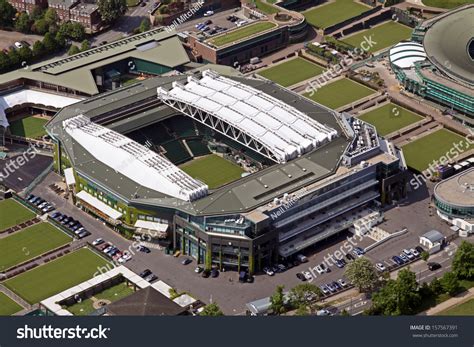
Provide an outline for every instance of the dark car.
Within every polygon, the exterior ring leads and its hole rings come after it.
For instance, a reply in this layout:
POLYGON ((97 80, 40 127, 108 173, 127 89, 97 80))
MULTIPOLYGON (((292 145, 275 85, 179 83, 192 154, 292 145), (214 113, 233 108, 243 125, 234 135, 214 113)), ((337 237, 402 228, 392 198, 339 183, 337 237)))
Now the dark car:
POLYGON ((302 281, 306 281, 306 280, 305 276, 301 273, 299 271, 296 275, 297 278, 302 281))
POLYGON ((145 253, 149 253, 152 251, 149 248, 144 246, 140 245, 138 248, 139 251, 145 253))
POLYGON ((72 217, 65 216, 67 217, 65 218, 62 220, 61 219, 61 224, 66 225, 72 220, 72 217))
POLYGON ((209 25, 212 24, 212 20, 208 19, 210 20, 206 20, 204 23, 205 25, 209 25))
POLYGON ((213 268, 211 271, 211 277, 214 278, 218 277, 219 276, 219 272, 217 268, 213 268))
POLYGON ((245 283, 247 280, 247 273, 245 271, 241 271, 239 275, 239 282, 241 283, 245 283))
POLYGON ((143 1, 140 5, 141 7, 145 7, 146 5, 145 1, 144 3, 143 1))
POLYGON ((346 258, 350 261, 356 260, 355 259, 353 255, 352 257, 352 255, 348 253, 347 255, 346 253, 346 258))
POLYGON ((393 256, 392 259, 396 264, 400 266, 404 264, 403 258, 402 260, 399 256, 393 256))
POLYGON ((204 278, 208 278, 210 276, 211 272, 211 271, 206 269, 202 272, 201 276, 204 278))
POLYGON ((426 251, 420 246, 416 246, 415 249, 417 251, 421 254, 422 253, 426 251))
POLYGON ((436 262, 431 262, 427 263, 427 264, 430 271, 434 271, 441 268, 442 267, 441 264, 440 264, 436 262))
POLYGON ((76 223, 78 224, 73 225, 71 228, 72 231, 75 231, 83 227, 81 223, 76 223))
POLYGON ((78 234, 79 239, 82 239, 92 234, 86 230, 84 230, 78 234))
POLYGON ((150 275, 151 273, 152 275, 152 271, 149 269, 147 269, 143 271, 138 275, 143 278, 144 278, 150 275))
POLYGON ((184 259, 181 263, 183 264, 181 265, 187 265, 191 263, 192 261, 192 259, 188 258, 184 259))
POLYGON ((51 215, 51 218, 55 219, 59 217, 60 215, 61 217, 61 213, 57 211, 55 212, 51 215))

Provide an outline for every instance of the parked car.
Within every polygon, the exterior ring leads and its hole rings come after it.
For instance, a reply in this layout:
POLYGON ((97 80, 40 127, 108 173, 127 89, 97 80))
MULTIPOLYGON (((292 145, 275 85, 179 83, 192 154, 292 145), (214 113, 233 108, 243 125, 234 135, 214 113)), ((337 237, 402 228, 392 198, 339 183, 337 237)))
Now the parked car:
POLYGON ((298 272, 296 275, 297 278, 302 281, 306 281, 306 277, 301 273, 298 272))
POLYGON ((326 309, 322 309, 318 311, 317 312, 317 316, 329 316, 332 314, 326 309))
POLYGON ((92 234, 86 230, 84 230, 80 232, 78 236, 80 240, 81 239, 82 239, 92 234))
POLYGON ((267 274, 268 276, 272 276, 274 275, 274 271, 269 267, 264 267, 263 270, 263 272, 267 274))
POLYGON ((57 211, 51 214, 51 218, 55 220, 57 218, 62 215, 61 214, 61 213, 57 211))
POLYGON ((346 253, 346 258, 350 261, 356 260, 355 259, 352 255, 348 253, 347 255, 346 253))
POLYGON ((150 283, 151 283, 159 278, 154 274, 153 273, 151 274, 144 278, 144 279, 150 283))
POLYGON ((128 261, 132 259, 132 256, 128 253, 127 253, 123 255, 118 259, 118 262, 122 264, 127 262, 128 261))
POLYGON ((24 46, 19 42, 15 42, 14 44, 16 48, 20 49, 24 46))
POLYGON ((138 249, 138 251, 145 253, 151 253, 151 251, 148 247, 141 245, 139 245, 137 249, 138 249))
POLYGON ((409 259, 405 253, 403 251, 399 256, 405 263, 409 261, 409 259))
POLYGON ((396 264, 400 266, 404 264, 404 262, 401 258, 397 256, 393 256, 392 259, 396 264))
POLYGON ((193 260, 189 258, 185 258, 181 263, 183 265, 187 265, 191 263, 192 261, 193 260))
POLYGON ((152 274, 152 271, 150 269, 146 269, 139 274, 140 277, 145 278, 151 274, 152 274))
POLYGON ((283 272, 287 270, 286 266, 282 264, 277 264, 277 266, 276 266, 279 271, 279 272, 283 272))
POLYGON ((309 281, 313 279, 313 277, 309 271, 306 271, 302 272, 302 273, 307 280, 309 281))
POLYGON ((105 242, 104 241, 102 238, 99 238, 95 240, 92 242, 92 245, 97 246, 105 242))
POLYGON ((414 257, 418 257, 420 256, 420 252, 419 252, 415 249, 411 248, 410 251, 413 255, 414 257))
POLYGON ((330 292, 330 291, 327 287, 326 285, 321 285, 320 288, 321 290, 324 295, 328 295, 330 292))
POLYGON ((209 25, 212 24, 212 20, 209 19, 204 22, 205 25, 209 25))
POLYGON ((319 274, 323 274, 325 272, 321 267, 320 265, 319 265, 315 267, 317 273, 319 274))
POLYGON ((342 268, 344 267, 344 263, 342 261, 338 260, 337 261, 336 259, 335 264, 338 268, 342 268))
POLYGON ((213 268, 211 271, 211 277, 214 278, 218 277, 219 276, 219 272, 217 268, 213 268))
POLYGON ((202 266, 197 266, 194 271, 194 272, 199 274, 199 273, 203 272, 204 268, 200 267, 202 266))
POLYGON ((431 262, 427 263, 427 265, 430 271, 434 271, 441 268, 442 267, 441 264, 440 264, 436 262, 431 262))
POLYGON ((422 253, 425 251, 421 246, 416 246, 415 249, 417 251, 421 254, 422 253))
POLYGON ((297 253, 296 258, 300 263, 304 263, 308 262, 308 261, 307 257, 302 254, 298 254, 297 253))
POLYGON ((334 283, 327 283, 326 286, 330 291, 330 292, 334 293, 338 290, 337 289, 333 284, 334 283))
POLYGON ((413 254, 407 249, 405 249, 404 248, 403 253, 406 255, 408 259, 413 260, 415 258, 413 254))
POLYGON ((208 12, 207 10, 204 14, 205 18, 206 17, 214 15, 214 11, 210 10, 208 12))
POLYGON ((339 279, 337 282, 342 286, 340 287, 346 287, 347 285, 347 284, 343 279, 339 279))
POLYGON ((386 270, 386 267, 381 263, 376 263, 375 266, 377 269, 378 270, 382 272, 386 270))
POLYGON ((210 270, 204 270, 201 275, 203 278, 208 278, 210 276, 211 272, 210 270))
POLYGON ((247 272, 245 271, 240 271, 239 276, 239 282, 242 283, 246 283, 247 279, 247 272))

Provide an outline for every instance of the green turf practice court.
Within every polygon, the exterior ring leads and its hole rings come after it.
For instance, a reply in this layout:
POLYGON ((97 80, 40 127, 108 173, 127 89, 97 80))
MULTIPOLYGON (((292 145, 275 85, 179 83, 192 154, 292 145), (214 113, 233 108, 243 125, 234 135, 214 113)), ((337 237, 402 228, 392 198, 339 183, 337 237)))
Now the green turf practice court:
POLYGON ((413 29, 409 27, 393 21, 388 21, 367 30, 362 31, 341 40, 341 41, 355 47, 361 47, 361 43, 365 41, 375 44, 369 48, 368 52, 375 52, 394 45, 402 41, 410 38, 413 29))
POLYGON ((47 123, 46 119, 29 116, 25 118, 11 122, 10 129, 13 135, 15 135, 30 138, 37 138, 46 135, 46 132, 43 126, 47 123))
POLYGON ((0 270, 4 270, 52 250, 71 242, 71 237, 48 223, 40 223, 22 230, 4 238, 0 238, 0 270))
POLYGON ((292 59, 261 71, 258 74, 279 84, 285 87, 287 87, 319 75, 324 72, 324 68, 303 58, 297 57, 299 58, 292 59))
POLYGON ((318 28, 326 28, 356 16, 371 9, 372 8, 361 3, 351 0, 334 0, 302 12, 309 24, 318 28))
POLYGON ((86 248, 84 248, 64 256, 7 280, 3 284, 31 304, 37 303, 49 297, 57 294, 80 283, 92 278, 99 268, 106 266, 109 262, 92 251, 86 248))
POLYGON ((31 211, 13 199, 5 199, 7 200, 0 201, 0 231, 1 231, 31 219, 35 217, 35 214, 31 211))
POLYGON ((14 301, 12 300, 3 293, 0 292, 0 316, 9 316, 23 309, 22 306, 21 306, 14 301))
POLYGON ((471 299, 463 303, 450 308, 439 313, 437 315, 458 316, 474 316, 474 299, 471 299))
POLYGON ((314 92, 311 97, 311 93, 304 94, 304 96, 314 101, 333 109, 336 109, 340 107, 351 103, 375 93, 376 91, 361 84, 353 81, 347 78, 344 78, 325 85, 314 92))
MULTIPOLYGON (((456 143, 460 149, 461 148, 460 152, 464 152, 472 148, 464 137, 445 129, 441 129, 403 146, 402 148, 408 166, 421 172, 428 168, 431 163, 435 160, 439 161, 442 156, 446 156, 446 154, 455 149, 453 144, 456 143)), ((449 156, 455 157, 452 152, 449 156)))
POLYGON ((242 173, 245 172, 241 167, 216 155, 212 154, 207 156, 190 161, 180 166, 180 168, 192 177, 198 179, 208 185, 210 189, 216 188, 240 178, 242 173))
POLYGON ((96 294, 92 297, 87 299, 68 307, 63 307, 67 310, 76 316, 84 315, 88 315, 97 309, 93 306, 95 302, 102 300, 111 303, 115 302, 130 295, 134 293, 134 289, 126 285, 126 283, 120 283, 100 293, 96 294))
POLYGON ((238 41, 242 39, 253 35, 257 33, 265 31, 272 28, 276 26, 276 24, 266 21, 264 22, 258 22, 253 24, 249 24, 244 26, 239 29, 232 31, 230 31, 211 39, 209 43, 213 44, 216 46, 222 46, 232 42, 238 41))
POLYGON ((434 7, 451 9, 462 5, 470 3, 474 3, 474 0, 422 0, 422 3, 427 6, 434 7))
POLYGON ((375 126, 379 135, 383 136, 391 133, 423 119, 423 117, 391 102, 361 115, 358 118, 375 126))

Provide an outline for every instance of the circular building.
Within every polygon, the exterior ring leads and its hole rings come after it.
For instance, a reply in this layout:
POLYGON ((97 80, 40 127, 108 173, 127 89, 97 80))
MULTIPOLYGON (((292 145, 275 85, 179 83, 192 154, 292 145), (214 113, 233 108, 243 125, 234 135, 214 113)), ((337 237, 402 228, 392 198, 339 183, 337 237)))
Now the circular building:
POLYGON ((437 184, 434 189, 434 196, 438 214, 441 218, 449 222, 460 229, 460 235, 466 236, 470 233, 474 233, 474 168, 471 168, 447 179, 437 184))
POLYGON ((432 63, 440 70, 452 78, 469 84, 474 86, 474 27, 473 23, 474 15, 474 7, 469 7, 455 10, 442 17, 429 27, 425 34, 423 42, 426 54, 432 63))

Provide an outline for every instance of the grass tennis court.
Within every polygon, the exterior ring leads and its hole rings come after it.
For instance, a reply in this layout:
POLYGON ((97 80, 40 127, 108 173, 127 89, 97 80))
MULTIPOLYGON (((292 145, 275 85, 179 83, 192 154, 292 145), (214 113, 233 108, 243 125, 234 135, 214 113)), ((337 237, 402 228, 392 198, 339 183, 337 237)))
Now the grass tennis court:
POLYGON ((0 270, 4 269, 5 270, 13 266, 35 257, 66 244, 71 241, 71 237, 67 235, 50 224, 48 223, 40 223, 27 228, 4 238, 0 239, 0 270))
POLYGON ((65 309, 77 316, 84 315, 88 315, 96 310, 93 305, 97 300, 103 300, 112 303, 117 301, 130 295, 134 293, 134 289, 126 285, 126 283, 121 283, 119 284, 107 289, 100 293, 96 294, 92 297, 87 299, 68 307, 65 307, 65 309))
POLYGON ((285 87, 287 87, 321 74, 324 70, 324 68, 303 58, 298 57, 261 71, 258 74, 279 84, 285 87))
POLYGON ((29 116, 25 118, 11 122, 10 129, 13 135, 15 135, 30 138, 37 138, 46 135, 46 132, 43 126, 47 123, 46 119, 29 116))
POLYGON ((367 30, 362 31, 343 39, 342 42, 346 43, 355 47, 359 47, 361 43, 365 41, 374 43, 368 50, 368 52, 375 52, 394 45, 403 40, 409 39, 413 29, 393 21, 389 21, 367 30))
POLYGON ((0 316, 9 316, 14 314, 14 313, 18 312, 23 309, 22 306, 21 306, 14 301, 12 300, 3 293, 0 292, 0 316))
POLYGON ((0 231, 1 231, 16 225, 31 219, 35 217, 34 213, 13 199, 7 199, 0 202, 0 231))
POLYGON ((107 261, 87 248, 84 248, 79 250, 48 263, 21 274, 6 281, 3 284, 31 304, 37 303, 44 299, 54 295, 85 281, 93 277, 100 267, 106 266, 107 261))
POLYGON ((309 93, 304 94, 304 96, 314 101, 334 109, 351 103, 375 93, 376 91, 356 82, 353 81, 347 78, 343 78, 322 87, 315 91, 313 95, 309 93))
POLYGON ((209 43, 213 44, 216 46, 222 46, 229 43, 240 40, 247 37, 251 36, 257 33, 265 31, 276 26, 276 24, 269 22, 260 22, 251 24, 244 26, 239 29, 232 31, 230 31, 211 39, 209 43))
POLYGON ((335 1, 326 3, 302 12, 309 24, 318 28, 326 28, 356 16, 371 9, 372 8, 361 3, 351 0, 335 0, 335 1))
POLYGON ((471 299, 463 303, 450 308, 439 313, 437 315, 458 316, 474 316, 474 299, 471 299))
POLYGON ((387 104, 361 115, 358 118, 375 126, 379 135, 383 136, 391 133, 423 119, 423 117, 391 102, 387 104))
POLYGON ((205 157, 199 158, 186 163, 180 166, 180 168, 192 177, 200 180, 208 185, 210 189, 216 188, 240 178, 244 170, 239 166, 216 155, 212 154, 205 157))
POLYGON ((470 3, 474 3, 474 0, 422 0, 422 3, 427 6, 450 9, 456 7, 466 4, 470 3))
MULTIPOLYGON (((420 172, 428 168, 431 163, 435 160, 439 161, 442 156, 446 156, 454 147, 455 142, 460 149, 460 152, 464 152, 474 146, 470 146, 466 139, 455 133, 445 129, 441 129, 403 146, 402 148, 408 166, 420 172)), ((454 157, 452 153, 449 156, 454 157)))

